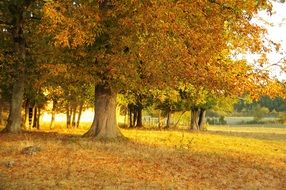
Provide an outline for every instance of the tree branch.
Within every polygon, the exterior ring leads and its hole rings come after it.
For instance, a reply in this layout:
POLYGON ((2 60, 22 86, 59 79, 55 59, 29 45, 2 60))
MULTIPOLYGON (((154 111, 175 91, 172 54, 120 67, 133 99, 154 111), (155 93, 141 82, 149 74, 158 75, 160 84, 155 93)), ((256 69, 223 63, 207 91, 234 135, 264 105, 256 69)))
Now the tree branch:
POLYGON ((222 3, 224 4, 219 3, 215 0, 207 0, 211 3, 213 3, 220 6, 222 9, 226 9, 230 10, 234 12, 236 12, 234 8, 227 5, 228 4, 222 3))

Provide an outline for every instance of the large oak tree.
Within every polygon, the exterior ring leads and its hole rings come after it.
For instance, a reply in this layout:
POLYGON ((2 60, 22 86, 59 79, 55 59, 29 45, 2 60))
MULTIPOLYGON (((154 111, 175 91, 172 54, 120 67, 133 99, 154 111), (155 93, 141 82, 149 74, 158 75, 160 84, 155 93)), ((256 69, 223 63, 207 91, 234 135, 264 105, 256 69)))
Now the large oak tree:
POLYGON ((252 82, 247 79, 250 68, 243 62, 235 61, 227 61, 231 56, 231 52, 254 51, 262 51, 261 34, 266 31, 250 22, 252 16, 261 8, 269 8, 266 0, 260 1, 236 1, 232 0, 224 1, 217 0, 175 1, 164 0, 160 1, 114 1, 110 0, 90 1, 55 1, 45 4, 42 30, 49 34, 55 47, 64 49, 68 48, 79 52, 80 61, 93 70, 92 74, 95 87, 95 114, 93 123, 90 129, 85 135, 100 138, 113 138, 120 137, 121 133, 116 126, 116 94, 123 89, 136 89, 138 84, 146 86, 159 88, 167 86, 174 86, 180 82, 188 82, 196 86, 201 86, 219 92, 227 93, 236 89, 237 92, 252 82), (228 68, 236 64, 235 69, 240 68, 245 73, 238 73, 228 68), (233 88, 241 81, 237 79, 244 79, 239 88, 233 88), (219 72, 225 72, 222 76, 219 72))

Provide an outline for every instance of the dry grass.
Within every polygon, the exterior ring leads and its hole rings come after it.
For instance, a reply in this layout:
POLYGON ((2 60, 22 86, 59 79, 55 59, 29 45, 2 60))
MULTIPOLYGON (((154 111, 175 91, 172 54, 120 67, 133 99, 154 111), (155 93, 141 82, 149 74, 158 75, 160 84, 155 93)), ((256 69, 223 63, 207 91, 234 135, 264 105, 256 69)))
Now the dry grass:
POLYGON ((121 130, 129 140, 125 142, 100 142, 79 137, 85 130, 60 130, 53 133, 39 132, 29 132, 17 135, 0 134, 0 189, 135 189, 259 189, 285 189, 286 185, 286 129, 246 129, 212 128, 211 132, 195 133, 169 131, 121 130), (25 155, 20 152, 26 146, 41 146, 41 151, 33 155, 25 155), (260 135, 264 134, 265 138, 260 135))

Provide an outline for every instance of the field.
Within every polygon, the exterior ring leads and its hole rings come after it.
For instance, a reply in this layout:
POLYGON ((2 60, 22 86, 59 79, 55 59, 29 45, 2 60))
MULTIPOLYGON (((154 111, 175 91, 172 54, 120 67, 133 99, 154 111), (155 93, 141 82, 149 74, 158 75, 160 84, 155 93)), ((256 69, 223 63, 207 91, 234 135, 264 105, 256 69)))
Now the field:
POLYGON ((251 190, 260 189, 285 189, 286 185, 286 128, 250 127, 210 127, 207 132, 168 131, 122 130, 122 133, 129 139, 115 142, 101 142, 79 137, 85 130, 55 130, 51 132, 46 131, 36 132, 26 132, 20 135, 0 134, 0 189, 107 189, 247 189, 251 190), (30 154, 23 151, 28 146, 37 147, 36 151, 30 154))

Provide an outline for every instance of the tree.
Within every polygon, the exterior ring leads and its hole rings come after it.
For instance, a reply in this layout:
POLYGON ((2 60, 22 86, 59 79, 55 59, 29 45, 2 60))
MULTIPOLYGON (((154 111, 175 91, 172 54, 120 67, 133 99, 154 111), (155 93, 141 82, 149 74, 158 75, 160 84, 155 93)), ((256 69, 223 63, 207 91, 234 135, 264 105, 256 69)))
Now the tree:
POLYGON ((0 48, 4 50, 4 64, 5 70, 4 72, 8 80, 3 83, 9 83, 9 90, 11 95, 9 115, 7 124, 3 132, 17 133, 21 132, 21 111, 25 89, 26 82, 29 81, 29 72, 34 69, 34 65, 32 55, 34 53, 33 44, 36 41, 35 36, 35 27, 39 22, 39 18, 36 17, 38 13, 40 16, 40 10, 44 2, 39 0, 6 0, 0 2, 0 14, 1 42, 3 42, 0 47, 0 48))
MULTIPOLYGON (((260 51, 263 45, 259 37, 264 31, 260 27, 253 25, 248 21, 259 8, 267 8, 267 1, 254 1, 240 2, 231 0, 226 3, 211 0, 207 1, 118 1, 107 0, 99 1, 78 1, 73 3, 68 0, 48 2, 44 8, 42 31, 49 33, 55 46, 63 49, 68 48, 77 51, 82 63, 85 63, 85 68, 91 68, 95 90, 95 114, 94 121, 90 129, 85 135, 100 138, 116 138, 122 136, 116 127, 115 114, 117 93, 122 90, 136 87, 139 83, 149 87, 163 88, 165 86, 175 87, 178 82, 188 82, 199 88, 202 86, 207 89, 215 88, 214 91, 226 93, 234 91, 233 87, 237 86, 238 82, 243 83, 242 88, 251 87, 248 72, 252 69, 242 62, 236 66, 239 61, 229 61, 231 51, 260 51), (243 76, 239 78, 240 70, 243 70, 243 76), (147 77, 141 77, 142 71, 147 77), (221 73, 225 73, 222 78, 221 73)), ((237 92, 245 89, 235 88, 237 92)))
POLYGON ((26 13, 31 4, 30 0, 25 1, 22 0, 18 1, 7 1, 1 2, 0 7, 1 11, 1 15, 3 15, 4 20, 1 21, 1 24, 7 25, 7 32, 9 27, 10 39, 12 41, 11 48, 14 52, 14 56, 15 60, 13 64, 14 64, 15 72, 17 73, 13 79, 14 79, 12 87, 12 94, 8 122, 4 130, 5 131, 15 133, 19 133, 21 129, 21 109, 24 92, 25 71, 25 67, 27 56, 26 43, 26 39, 24 35, 24 29, 26 13))
POLYGON ((254 119, 255 121, 259 121, 269 113, 269 109, 265 107, 262 107, 258 105, 259 106, 256 106, 253 110, 254 119))

